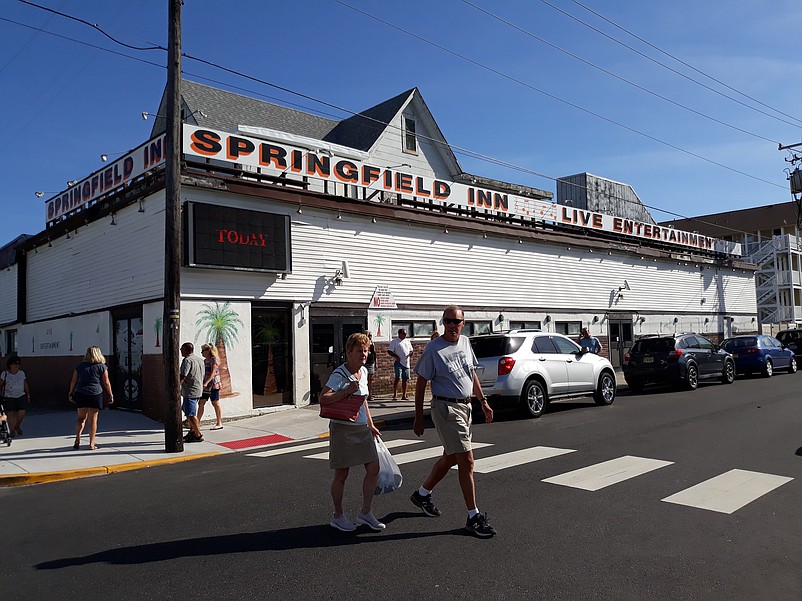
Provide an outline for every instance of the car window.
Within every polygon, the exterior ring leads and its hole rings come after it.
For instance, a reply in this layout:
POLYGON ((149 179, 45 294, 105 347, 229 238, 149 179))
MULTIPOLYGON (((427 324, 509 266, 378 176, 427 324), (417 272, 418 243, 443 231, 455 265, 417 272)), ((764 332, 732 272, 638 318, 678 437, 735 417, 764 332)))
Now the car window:
POLYGON ((700 348, 713 351, 715 348, 712 342, 702 337, 696 336, 695 339, 697 340, 698 348, 700 348))
POLYGON ((636 342, 633 348, 633 352, 642 353, 667 352, 674 350, 675 342, 673 338, 649 338, 645 339, 642 339, 636 342))
POLYGON ((780 348, 782 345, 776 338, 769 336, 764 336, 764 342, 768 345, 772 346, 776 348, 780 348))
POLYGON ((559 336, 555 336, 551 338, 553 342, 556 346, 559 352, 563 354, 570 354, 579 352, 581 350, 579 346, 574 343, 570 340, 559 336))
POLYGON ((794 340, 798 340, 800 337, 800 331, 786 331, 778 334, 777 338, 785 344, 794 340))
POLYGON ((547 354, 557 354, 558 350, 553 343, 551 338, 547 336, 538 336, 534 338, 532 350, 536 353, 547 354))
POLYGON ((473 350, 477 358, 485 358, 513 354, 520 348, 526 337, 518 336, 489 336, 487 337, 478 337, 470 339, 473 350))

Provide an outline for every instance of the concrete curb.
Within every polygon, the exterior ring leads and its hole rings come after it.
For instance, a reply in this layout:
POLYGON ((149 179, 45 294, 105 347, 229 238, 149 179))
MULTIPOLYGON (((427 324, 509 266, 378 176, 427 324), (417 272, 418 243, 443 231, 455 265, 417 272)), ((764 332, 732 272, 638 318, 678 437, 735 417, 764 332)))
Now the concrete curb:
POLYGON ((68 480, 135 470, 211 457, 222 454, 218 452, 209 452, 190 455, 173 457, 161 459, 79 469, 22 474, 0 475, 0 487, 21 486, 68 480))

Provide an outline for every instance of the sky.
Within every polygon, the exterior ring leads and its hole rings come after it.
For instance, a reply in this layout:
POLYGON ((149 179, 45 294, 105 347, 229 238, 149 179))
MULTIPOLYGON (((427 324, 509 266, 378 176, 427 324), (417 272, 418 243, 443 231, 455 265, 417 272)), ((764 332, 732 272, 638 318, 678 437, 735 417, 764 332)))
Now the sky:
MULTIPOLYGON (((242 73, 260 82, 184 57, 183 78, 340 120, 417 86, 449 144, 511 165, 503 166, 456 152, 463 171, 555 192, 557 177, 586 172, 631 185, 657 221, 791 201, 786 172, 790 155, 777 146, 802 142, 802 63, 799 59, 802 4, 797 0, 632 2, 628 0, 457 0, 421 1, 317 0, 278 2, 271 0, 185 0, 182 11, 182 50, 188 55, 242 73)), ((45 228, 44 201, 102 166, 101 153, 113 159, 147 140, 153 121, 142 121, 142 112, 156 113, 166 80, 166 51, 129 49, 101 33, 133 47, 167 46, 168 0, 38 0, 38 4, 96 25, 100 30, 17 0, 0 2, 0 102, 4 143, 0 147, 0 247, 23 233, 36 234, 45 228)))

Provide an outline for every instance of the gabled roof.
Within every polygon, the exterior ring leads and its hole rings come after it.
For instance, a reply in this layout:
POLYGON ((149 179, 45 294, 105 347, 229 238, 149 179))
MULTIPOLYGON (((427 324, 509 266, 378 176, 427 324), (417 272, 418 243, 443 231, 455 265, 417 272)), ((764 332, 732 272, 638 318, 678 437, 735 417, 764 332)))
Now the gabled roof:
POLYGON ((398 95, 360 113, 338 123, 322 140, 351 147, 365 152, 369 151, 382 133, 386 130, 388 125, 418 89, 413 88, 398 95))

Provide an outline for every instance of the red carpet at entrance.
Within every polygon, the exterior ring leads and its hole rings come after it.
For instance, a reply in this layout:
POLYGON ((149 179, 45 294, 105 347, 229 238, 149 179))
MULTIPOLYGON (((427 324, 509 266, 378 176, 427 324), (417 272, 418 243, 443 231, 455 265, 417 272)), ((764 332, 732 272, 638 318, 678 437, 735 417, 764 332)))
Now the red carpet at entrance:
POLYGON ((219 445, 234 450, 236 450, 267 445, 294 440, 293 439, 279 434, 273 434, 271 435, 263 436, 232 441, 218 443, 219 445))

